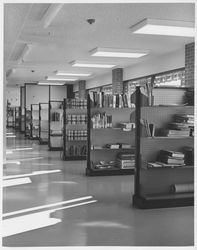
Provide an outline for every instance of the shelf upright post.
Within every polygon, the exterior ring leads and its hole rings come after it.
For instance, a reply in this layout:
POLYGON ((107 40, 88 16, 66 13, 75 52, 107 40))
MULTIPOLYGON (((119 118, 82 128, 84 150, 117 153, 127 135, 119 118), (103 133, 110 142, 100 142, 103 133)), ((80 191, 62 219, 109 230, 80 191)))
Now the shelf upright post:
POLYGON ((67 159, 66 158, 66 100, 68 99, 64 98, 63 103, 63 160, 67 159))
POLYGON ((136 89, 136 113, 135 111, 136 117, 135 116, 136 126, 136 133, 135 140, 136 145, 135 162, 135 177, 134 175, 135 180, 134 193, 135 196, 139 196, 140 192, 140 167, 141 162, 140 147, 141 128, 140 124, 141 110, 141 95, 140 86, 137 86, 136 89))
POLYGON ((91 134, 90 130, 91 132, 91 103, 90 96, 88 93, 87 100, 87 169, 90 169, 91 167, 90 157, 91 143, 90 136, 91 136, 90 132, 91 134))
POLYGON ((32 128, 33 129, 32 123, 33 119, 32 115, 33 111, 33 104, 31 104, 31 108, 30 119, 30 138, 34 137, 33 136, 32 128))
POLYGON ((48 141, 49 151, 51 148, 50 133, 50 129, 51 115, 51 104, 49 99, 48 106, 48 141))
POLYGON ((39 103, 39 142, 41 142, 41 103, 39 103))

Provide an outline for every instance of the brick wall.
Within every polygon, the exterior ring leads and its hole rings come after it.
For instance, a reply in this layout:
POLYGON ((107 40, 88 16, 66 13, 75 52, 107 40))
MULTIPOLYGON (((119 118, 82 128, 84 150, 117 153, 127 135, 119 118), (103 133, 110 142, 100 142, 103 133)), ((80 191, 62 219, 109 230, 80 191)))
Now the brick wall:
POLYGON ((79 98, 81 99, 85 99, 86 97, 86 81, 85 80, 81 80, 78 82, 79 86, 79 92, 78 90, 79 94, 79 98))
POLYGON ((112 72, 112 93, 115 94, 119 94, 123 93, 123 69, 121 68, 115 68, 117 69, 113 69, 112 72))
POLYGON ((190 86, 190 87, 194 86, 194 63, 195 47, 195 43, 192 43, 185 45, 185 84, 186 86, 190 86))

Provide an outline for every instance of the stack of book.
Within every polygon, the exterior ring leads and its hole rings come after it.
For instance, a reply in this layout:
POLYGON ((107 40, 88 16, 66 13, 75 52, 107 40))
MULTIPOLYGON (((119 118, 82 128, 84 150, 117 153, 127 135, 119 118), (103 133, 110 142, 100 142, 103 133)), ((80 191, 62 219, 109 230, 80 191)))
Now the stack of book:
POLYGON ((79 145, 71 145, 68 149, 68 153, 66 153, 70 156, 86 156, 86 152, 87 148, 86 150, 86 145, 81 145, 83 146, 79 145))
POLYGON ((87 140, 87 130, 68 130, 67 133, 67 139, 68 141, 72 141, 76 140, 81 141, 87 140))
POLYGON ((135 108, 135 104, 131 102, 131 96, 128 94, 113 94, 115 95, 110 94, 106 94, 103 92, 91 92, 90 94, 90 98, 92 102, 92 106, 95 107, 104 107, 121 108, 135 108))
POLYGON ((135 166, 135 154, 127 153, 118 153, 117 155, 116 162, 116 166, 121 169, 134 168, 135 166))
POLYGON ((99 161, 99 163, 93 164, 94 168, 97 169, 110 169, 115 168, 115 161, 99 161))
POLYGON ((180 152, 173 151, 167 150, 160 150, 160 152, 158 156, 158 161, 154 162, 149 162, 147 165, 148 168, 154 168, 171 167, 169 168, 176 167, 180 167, 185 166, 185 159, 184 161, 185 156, 184 153, 180 152))
POLYGON ((112 128, 112 115, 108 115, 104 112, 100 113, 98 113, 92 116, 91 120, 92 124, 92 128, 94 129, 105 128, 112 128))
POLYGON ((135 123, 131 123, 130 122, 126 123, 120 123, 120 127, 121 127, 123 131, 130 131, 134 129, 135 129, 135 123))
POLYGON ((148 137, 154 137, 155 135, 155 125, 153 123, 149 123, 148 120, 144 119, 142 119, 141 122, 143 126, 145 129, 146 133, 148 137))
POLYGON ((87 122, 87 116, 85 114, 81 114, 77 115, 71 114, 72 115, 67 115, 67 124, 86 124, 87 122))
POLYGON ((76 108, 83 109, 87 108, 87 100, 85 99, 67 99, 66 102, 66 108, 71 108, 78 109, 76 108))
POLYGON ((167 130, 167 132, 166 136, 171 137, 182 137, 193 136, 194 128, 194 115, 188 114, 181 114, 183 115, 176 114, 174 118, 174 120, 175 122, 169 124, 169 128, 171 128, 167 130))

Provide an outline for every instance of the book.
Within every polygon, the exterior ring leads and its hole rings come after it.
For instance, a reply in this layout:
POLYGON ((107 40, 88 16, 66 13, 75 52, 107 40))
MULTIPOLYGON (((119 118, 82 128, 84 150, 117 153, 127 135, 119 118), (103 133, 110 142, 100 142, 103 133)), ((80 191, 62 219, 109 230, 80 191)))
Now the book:
POLYGON ((172 157, 165 155, 160 155, 159 158, 161 162, 169 164, 184 164, 184 158, 178 158, 172 157))
POLYGON ((184 153, 175 151, 165 150, 160 150, 160 155, 166 155, 172 157, 179 158, 183 159, 184 157, 184 153))

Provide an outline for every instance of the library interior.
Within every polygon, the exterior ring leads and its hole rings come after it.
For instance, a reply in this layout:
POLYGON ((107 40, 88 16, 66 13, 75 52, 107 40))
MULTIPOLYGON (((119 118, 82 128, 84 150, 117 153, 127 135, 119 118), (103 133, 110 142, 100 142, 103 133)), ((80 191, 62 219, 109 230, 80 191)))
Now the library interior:
POLYGON ((3 3, 4 33, 3 116, 2 122, 3 126, 2 203, 2 246, 7 247, 67 247, 73 246, 96 247, 147 247, 195 247, 195 195, 195 169, 194 125, 195 117, 194 99, 195 79, 195 2, 131 2, 84 2, 12 3, 3 3))

